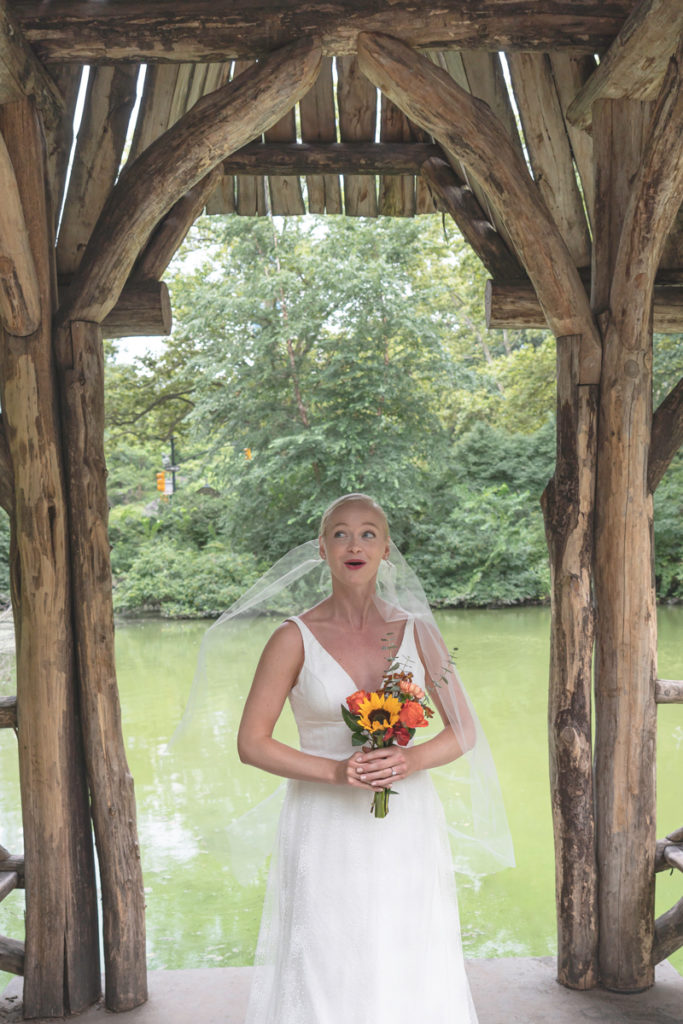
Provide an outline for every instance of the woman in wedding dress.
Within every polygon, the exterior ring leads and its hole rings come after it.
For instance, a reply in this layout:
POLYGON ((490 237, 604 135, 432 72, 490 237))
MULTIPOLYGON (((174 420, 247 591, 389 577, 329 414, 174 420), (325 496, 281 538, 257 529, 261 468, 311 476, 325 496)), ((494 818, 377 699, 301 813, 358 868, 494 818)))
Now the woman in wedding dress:
MULTIPOLYGON (((323 516, 319 540, 320 554, 330 568, 331 592, 327 599, 279 625, 264 648, 244 710, 237 744, 242 761, 289 780, 271 865, 246 1024, 416 1024, 477 1024, 462 955, 454 877, 443 810, 427 771, 461 758, 474 744, 476 723, 453 685, 435 686, 434 661, 410 613, 377 597, 377 574, 390 549, 387 520, 381 508, 366 495, 347 495, 332 504, 323 516), (371 750, 352 748, 352 735, 339 710, 352 691, 380 689, 389 658, 412 671, 415 682, 427 691, 437 711, 424 743, 371 750), (273 729, 288 698, 299 730, 300 750, 273 739, 273 729), (374 793, 392 787, 387 818, 375 818, 370 812, 374 793)), ((446 648, 439 638, 437 659, 448 660, 446 648)))

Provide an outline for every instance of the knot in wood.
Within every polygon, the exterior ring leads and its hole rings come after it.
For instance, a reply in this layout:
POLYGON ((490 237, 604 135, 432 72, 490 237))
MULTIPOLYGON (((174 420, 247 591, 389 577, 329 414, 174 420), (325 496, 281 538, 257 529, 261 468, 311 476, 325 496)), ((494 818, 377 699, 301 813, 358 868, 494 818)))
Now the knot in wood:
POLYGON ((636 360, 632 359, 628 359, 624 365, 624 374, 628 377, 634 379, 638 377, 640 372, 638 364, 636 360))

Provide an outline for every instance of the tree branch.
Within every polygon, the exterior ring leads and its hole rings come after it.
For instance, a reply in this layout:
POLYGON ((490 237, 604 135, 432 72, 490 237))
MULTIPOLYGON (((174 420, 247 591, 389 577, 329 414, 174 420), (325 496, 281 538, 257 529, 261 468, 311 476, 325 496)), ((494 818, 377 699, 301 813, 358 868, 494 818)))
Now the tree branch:
POLYGON ((520 258, 535 288, 551 329, 556 336, 581 335, 583 340, 582 383, 595 382, 599 377, 601 343, 585 290, 571 256, 524 163, 505 130, 487 105, 460 88, 449 75, 394 37, 362 33, 358 40, 358 52, 361 69, 410 119, 432 134, 447 152, 455 154, 479 180, 504 221, 520 258))
POLYGON ((318 41, 306 39, 281 49, 242 73, 234 80, 199 100, 184 116, 146 149, 130 167, 126 167, 109 197, 90 239, 65 307, 60 313, 61 322, 68 319, 101 322, 116 302, 138 255, 157 223, 181 197, 227 156, 275 123, 295 104, 314 82, 321 62, 321 50, 318 41))
POLYGON ((648 486, 651 492, 654 492, 674 456, 683 443, 683 379, 682 377, 658 407, 653 417, 648 465, 648 486))

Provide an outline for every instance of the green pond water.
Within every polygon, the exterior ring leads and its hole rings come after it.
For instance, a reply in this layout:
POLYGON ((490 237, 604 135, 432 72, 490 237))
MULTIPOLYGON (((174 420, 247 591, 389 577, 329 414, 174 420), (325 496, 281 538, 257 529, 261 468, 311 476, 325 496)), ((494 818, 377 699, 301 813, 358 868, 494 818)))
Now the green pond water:
MULTIPOLYGON (((227 803, 237 814, 268 791, 268 784, 257 770, 240 765, 230 751, 218 756, 197 737, 168 755, 167 742, 181 717, 193 675, 204 623, 146 620, 117 623, 117 657, 125 738, 137 795, 140 838, 147 899, 149 965, 152 969, 245 964, 251 962, 258 928, 263 885, 241 888, 234 879, 222 839, 221 807, 227 803), (190 793, 178 769, 178 757, 194 783, 190 793), (192 769, 203 761, 201 777, 192 769)), ((486 878, 458 877, 465 955, 472 957, 548 955, 555 952, 554 870, 549 799, 546 718, 549 612, 544 608, 439 612, 439 623, 450 647, 457 647, 456 661, 490 740, 499 771, 515 846, 517 867, 486 878)), ((683 705, 659 706, 658 836, 683 825, 680 783, 683 755, 683 705)), ((15 738, 9 730, 0 731, 0 842, 13 851, 22 849, 15 738)), ((683 679, 683 607, 659 610, 659 676, 683 679)), ((0 933, 22 938, 23 895, 15 891, 0 907, 0 933)), ((657 913, 663 912, 682 896, 683 884, 680 874, 657 875, 657 913)), ((253 663, 271 627, 262 621, 233 657, 253 663)), ((239 713, 241 694, 225 694, 224 707, 233 718, 239 713)), ((683 951, 671 959, 683 974, 683 951)), ((291 737, 291 724, 283 724, 282 738, 291 737)), ((9 677, 2 685, 6 694, 14 691, 9 677)))

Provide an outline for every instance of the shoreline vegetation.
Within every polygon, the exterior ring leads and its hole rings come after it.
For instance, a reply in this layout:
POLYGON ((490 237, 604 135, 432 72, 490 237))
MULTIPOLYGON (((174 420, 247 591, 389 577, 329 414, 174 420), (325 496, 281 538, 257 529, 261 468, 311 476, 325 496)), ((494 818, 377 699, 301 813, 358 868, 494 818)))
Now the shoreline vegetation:
MULTIPOLYGON (((393 539, 419 576, 434 608, 497 608, 548 603, 550 581, 540 497, 555 465, 555 341, 547 331, 486 330, 484 319, 485 270, 455 232, 433 216, 412 219, 215 217, 199 219, 167 275, 174 307, 174 329, 169 339, 106 341, 106 448, 115 611, 120 615, 154 614, 167 618, 208 618, 218 615, 290 548, 316 535, 320 511, 340 493, 361 490, 373 494, 390 513, 393 539), (168 498, 157 492, 174 478, 176 492, 168 498)), ((655 493, 655 572, 659 602, 683 602, 683 452, 677 453, 655 493)), ((678 334, 654 336, 654 408, 683 373, 683 339, 678 334)), ((0 599, 9 593, 9 526, 0 515, 0 599)))

